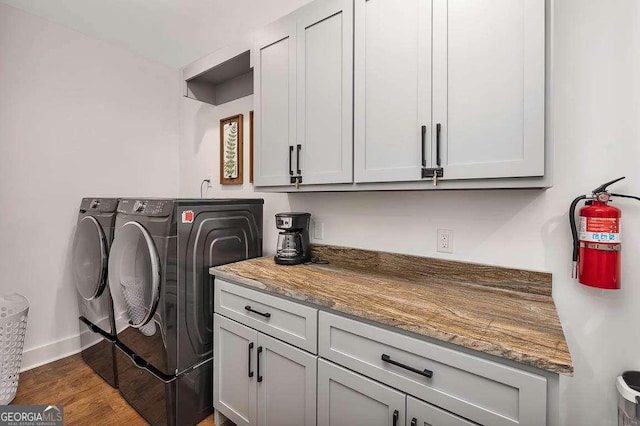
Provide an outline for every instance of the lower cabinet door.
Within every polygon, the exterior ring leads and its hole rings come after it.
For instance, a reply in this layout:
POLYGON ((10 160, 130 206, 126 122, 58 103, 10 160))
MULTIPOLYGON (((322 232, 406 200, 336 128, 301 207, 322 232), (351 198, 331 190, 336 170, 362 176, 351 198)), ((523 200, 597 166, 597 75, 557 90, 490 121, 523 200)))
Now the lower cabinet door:
POLYGON ((407 412, 406 416, 407 420, 407 426, 473 426, 478 424, 469 421, 422 401, 407 395, 407 412))
POLYGON ((319 426, 335 426, 356 425, 379 426, 401 426, 405 424, 405 394, 319 358, 318 363, 318 404, 317 421, 319 426))
POLYGON ((246 425, 256 425, 256 371, 255 356, 257 349, 258 332, 254 330, 219 315, 215 313, 214 318, 214 408, 239 426, 246 425))
POLYGON ((258 389, 258 410, 257 417, 259 426, 316 426, 316 397, 317 357, 271 337, 258 332, 258 339, 256 377, 258 389))

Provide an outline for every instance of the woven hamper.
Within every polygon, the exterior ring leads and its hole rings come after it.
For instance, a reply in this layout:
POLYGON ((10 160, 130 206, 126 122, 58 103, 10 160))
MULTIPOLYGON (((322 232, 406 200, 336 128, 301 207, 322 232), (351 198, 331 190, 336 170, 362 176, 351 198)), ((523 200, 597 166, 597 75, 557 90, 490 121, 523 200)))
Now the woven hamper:
POLYGON ((28 314, 29 306, 29 302, 25 297, 18 294, 8 294, 6 295, 0 295, 0 405, 7 405, 14 399, 17 390, 28 314))

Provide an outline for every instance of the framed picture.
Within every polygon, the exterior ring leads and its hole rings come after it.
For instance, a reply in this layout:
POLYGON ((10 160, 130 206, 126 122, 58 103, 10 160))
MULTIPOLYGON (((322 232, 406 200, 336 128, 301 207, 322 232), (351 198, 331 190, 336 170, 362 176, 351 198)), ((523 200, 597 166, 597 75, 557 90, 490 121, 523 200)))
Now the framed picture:
POLYGON ((243 114, 233 116, 220 120, 220 184, 243 184, 243 114))
POLYGON ((250 168, 249 175, 249 182, 253 184, 253 179, 254 157, 254 112, 253 110, 249 112, 250 118, 250 132, 249 137, 250 149, 249 164, 250 168))

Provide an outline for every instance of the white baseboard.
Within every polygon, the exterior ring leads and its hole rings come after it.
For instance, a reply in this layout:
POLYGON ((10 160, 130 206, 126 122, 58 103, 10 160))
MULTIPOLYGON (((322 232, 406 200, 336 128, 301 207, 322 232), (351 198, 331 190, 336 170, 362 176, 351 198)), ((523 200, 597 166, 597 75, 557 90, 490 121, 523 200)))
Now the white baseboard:
POLYGON ((49 363, 74 354, 79 353, 81 349, 80 344, 80 335, 75 335, 34 348, 23 351, 21 366, 21 372, 49 363))

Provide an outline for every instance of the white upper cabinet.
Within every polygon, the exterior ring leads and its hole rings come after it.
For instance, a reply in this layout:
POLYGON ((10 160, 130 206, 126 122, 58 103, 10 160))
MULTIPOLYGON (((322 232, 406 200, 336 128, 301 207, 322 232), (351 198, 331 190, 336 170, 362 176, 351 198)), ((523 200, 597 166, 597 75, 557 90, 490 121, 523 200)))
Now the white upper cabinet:
POLYGON ((345 183, 352 182, 353 159, 352 155, 353 137, 352 125, 353 115, 353 0, 324 0, 314 2, 301 9, 298 18, 298 65, 297 70, 298 80, 297 103, 298 101, 297 139, 302 149, 299 168, 302 176, 302 184, 345 183))
POLYGON ((257 186, 271 186, 290 185, 297 180, 302 184, 349 183, 353 181, 353 130, 353 0, 324 0, 311 3, 278 21, 258 33, 254 50, 254 70, 256 119, 255 123, 255 182, 257 186))
POLYGON ((458 188, 549 187, 552 178, 545 170, 545 104, 545 0, 315 0, 257 33, 253 50, 255 107, 255 185, 276 191, 327 190, 427 189, 433 187, 458 188))
POLYGON ((254 122, 254 181, 257 186, 288 185, 293 174, 293 154, 296 138, 296 23, 292 16, 288 16, 265 28, 256 35, 256 43, 253 50, 254 72, 254 103, 256 111, 254 122))
POLYGON ((354 164, 355 182, 379 182, 420 180, 422 166, 431 163, 430 145, 431 109, 431 0, 355 0, 355 58, 354 105, 355 111, 354 134, 354 164))
POLYGON ((432 167, 437 167, 437 158, 439 154, 444 179, 472 179, 540 176, 544 175, 545 14, 544 0, 433 0, 433 115, 432 138, 436 140, 438 123, 440 127, 439 142, 432 145, 432 167))

